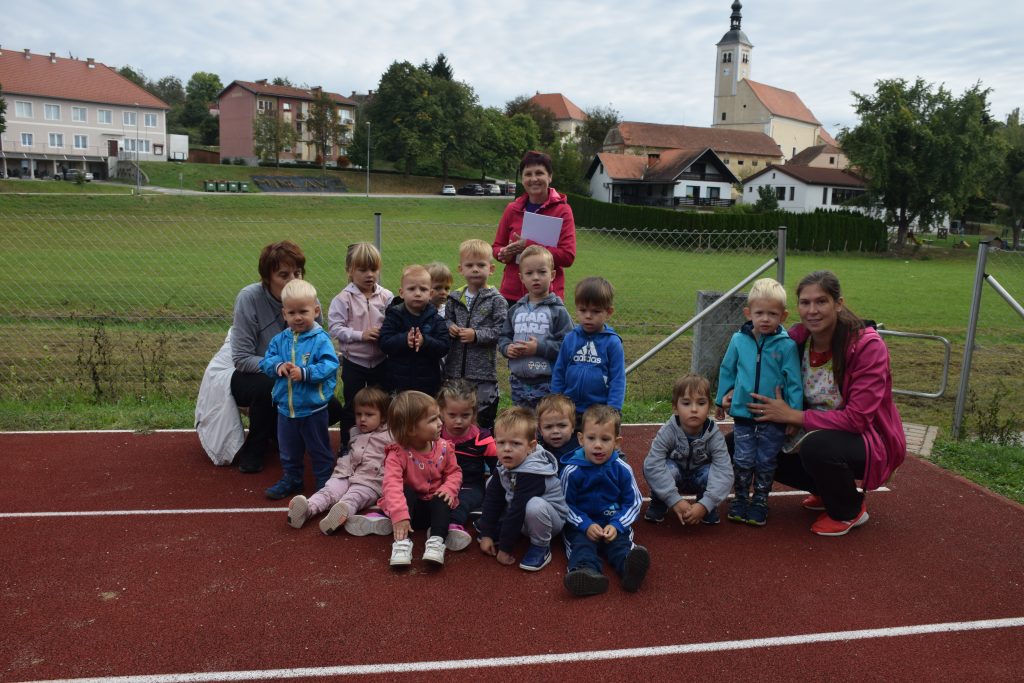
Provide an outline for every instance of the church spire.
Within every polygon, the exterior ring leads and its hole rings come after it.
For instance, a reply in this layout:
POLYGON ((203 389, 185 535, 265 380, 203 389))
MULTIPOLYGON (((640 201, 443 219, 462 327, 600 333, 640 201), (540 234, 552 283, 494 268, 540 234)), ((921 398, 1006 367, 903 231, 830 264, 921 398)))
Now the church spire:
POLYGON ((731 5, 732 12, 730 20, 730 30, 741 30, 741 26, 742 14, 741 16, 742 5, 740 1, 736 0, 731 5))

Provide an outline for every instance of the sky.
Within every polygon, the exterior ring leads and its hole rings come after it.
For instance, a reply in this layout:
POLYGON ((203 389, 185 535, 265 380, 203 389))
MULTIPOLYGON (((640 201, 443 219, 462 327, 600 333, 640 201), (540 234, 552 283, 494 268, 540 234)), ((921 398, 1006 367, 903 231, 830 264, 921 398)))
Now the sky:
MULTIPOLYGON (((305 1, 298 3, 234 0, 183 0, 141 3, 134 0, 18 2, 4 2, 0 49, 88 58, 116 68, 127 64, 154 80, 173 74, 185 83, 196 70, 217 73, 223 82, 277 77, 347 95, 376 88, 381 75, 393 61, 420 63, 444 52, 458 79, 472 85, 482 105, 500 107, 515 96, 559 91, 583 109, 612 106, 624 120, 704 126, 711 125, 716 45, 729 28, 731 0, 632 0, 628 3, 599 0, 484 2, 477 0, 377 0, 373 2, 305 1)), ((921 78, 959 94, 979 81, 990 90, 990 113, 1000 119, 1024 102, 1024 64, 1015 34, 1024 22, 1024 4, 1018 0, 974 0, 970 2, 903 0, 746 0, 741 26, 753 45, 751 79, 796 92, 830 133, 857 123, 851 91, 870 95, 878 78, 921 78)))

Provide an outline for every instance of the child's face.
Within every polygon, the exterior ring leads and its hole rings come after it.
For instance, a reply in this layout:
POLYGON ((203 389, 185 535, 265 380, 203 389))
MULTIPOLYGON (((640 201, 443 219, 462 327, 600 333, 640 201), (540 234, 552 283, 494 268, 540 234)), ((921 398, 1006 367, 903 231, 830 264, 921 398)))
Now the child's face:
POLYGON ((442 426, 439 409, 435 406, 430 409, 416 424, 412 433, 412 442, 413 446, 419 449, 424 449, 432 442, 439 438, 442 426))
POLYGON ((361 433, 367 433, 372 432, 378 429, 382 422, 382 416, 380 412, 376 407, 368 405, 356 405, 354 412, 356 425, 361 433))
POLYGON ((290 330, 297 333, 301 333, 312 329, 315 318, 320 314, 320 308, 315 299, 291 299, 284 304, 282 309, 285 320, 290 330))
POLYGON ((752 322, 754 330, 758 335, 773 334, 788 316, 788 312, 779 302, 767 299, 755 299, 748 302, 748 306, 744 308, 744 314, 748 320, 752 322))
POLYGON ((446 280, 442 281, 436 281, 432 282, 431 287, 430 301, 436 308, 440 308, 445 303, 451 288, 451 282, 446 280))
POLYGON ((615 434, 615 425, 613 421, 601 422, 590 421, 585 426, 583 430, 579 435, 580 441, 583 447, 586 459, 591 463, 599 465, 609 460, 613 452, 621 446, 622 437, 615 434))
POLYGON ((473 255, 469 255, 462 259, 458 268, 459 273, 465 278, 467 284, 471 289, 476 290, 485 286, 490 275, 494 273, 495 268, 490 258, 473 255))
POLYGON ((495 439, 498 461, 507 469, 513 469, 519 466, 536 447, 537 440, 518 430, 496 430, 495 439))
POLYGON ((447 400, 441 410, 442 419, 446 429, 451 436, 460 437, 465 434, 475 422, 476 414, 475 405, 467 400, 447 400))
POLYGON ((431 285, 429 276, 425 274, 419 275, 412 274, 403 278, 401 283, 400 294, 407 308, 415 314, 421 313, 426 307, 431 297, 431 285))
POLYGON ((535 299, 541 299, 549 293, 553 274, 546 259, 538 255, 534 255, 521 260, 520 265, 520 279, 531 297, 535 299))
POLYGON ((592 305, 584 304, 576 306, 577 317, 577 321, 586 333, 593 334, 602 330, 605 324, 614 311, 614 307, 603 308, 592 305))
POLYGON ((679 418, 680 423, 685 433, 692 435, 699 434, 709 414, 711 401, 709 396, 702 394, 693 397, 688 390, 683 396, 679 398, 674 407, 674 412, 679 418))
POLYGON ((554 448, 560 448, 570 440, 573 432, 573 417, 565 415, 556 410, 547 410, 538 417, 539 430, 545 444, 554 448))
POLYGON ((379 277, 379 270, 371 268, 355 266, 348 271, 349 279, 359 288, 361 292, 368 294, 373 292, 378 281, 379 277))

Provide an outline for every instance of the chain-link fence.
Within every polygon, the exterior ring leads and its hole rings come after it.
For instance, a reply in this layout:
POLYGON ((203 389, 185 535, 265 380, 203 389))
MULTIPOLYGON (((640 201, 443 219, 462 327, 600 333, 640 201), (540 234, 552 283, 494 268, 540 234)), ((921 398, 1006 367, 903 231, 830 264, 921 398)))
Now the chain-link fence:
MULTIPOLYGON (((221 344, 230 322, 233 302, 241 287, 258 279, 256 263, 260 249, 269 242, 288 238, 300 244, 307 255, 307 278, 317 287, 324 309, 347 282, 343 264, 348 243, 376 240, 375 220, 233 220, 225 217, 65 216, 16 216, 0 212, 0 288, 0 326, 7 342, 0 347, 0 398, 18 400, 79 394, 101 401, 140 396, 150 400, 194 397, 207 362, 221 344)), ((697 290, 727 290, 776 253, 776 232, 699 232, 593 229, 577 228, 577 259, 567 273, 567 298, 579 278, 601 274, 616 286, 616 310, 611 322, 622 335, 630 362, 695 314, 697 290)), ((459 244, 470 237, 493 240, 495 225, 456 225, 390 220, 384 215, 380 232, 383 257, 382 284, 396 292, 403 265, 441 260, 456 270, 459 244)), ((644 404, 667 398, 673 379, 690 367, 690 339, 684 336, 629 377, 628 401, 644 404)), ((492 282, 499 282, 501 263, 492 282)))

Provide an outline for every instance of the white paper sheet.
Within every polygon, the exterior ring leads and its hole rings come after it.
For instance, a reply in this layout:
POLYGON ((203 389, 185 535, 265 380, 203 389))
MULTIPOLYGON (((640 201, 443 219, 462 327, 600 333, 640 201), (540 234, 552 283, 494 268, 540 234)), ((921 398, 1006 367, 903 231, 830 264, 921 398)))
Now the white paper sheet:
POLYGON ((526 212, 524 218, 521 235, 523 239, 530 240, 546 246, 557 246, 560 235, 563 218, 548 216, 526 212))

